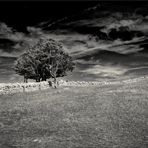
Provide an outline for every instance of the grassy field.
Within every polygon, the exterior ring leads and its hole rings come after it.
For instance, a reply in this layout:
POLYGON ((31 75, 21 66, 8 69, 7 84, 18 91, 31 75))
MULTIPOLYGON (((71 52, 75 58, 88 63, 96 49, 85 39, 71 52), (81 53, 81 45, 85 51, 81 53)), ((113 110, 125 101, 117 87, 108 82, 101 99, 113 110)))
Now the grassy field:
POLYGON ((57 89, 50 89, 38 92, 19 93, 11 95, 4 95, 0 96, 0 148, 147 148, 148 146, 148 79, 126 84, 127 83, 108 85, 84 87, 61 87, 57 89))

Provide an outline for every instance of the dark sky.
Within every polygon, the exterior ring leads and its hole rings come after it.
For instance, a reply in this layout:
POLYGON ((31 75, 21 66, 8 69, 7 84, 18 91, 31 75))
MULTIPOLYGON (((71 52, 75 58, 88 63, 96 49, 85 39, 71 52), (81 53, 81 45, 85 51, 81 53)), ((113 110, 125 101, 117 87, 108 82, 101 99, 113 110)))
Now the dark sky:
POLYGON ((99 4, 103 6, 108 7, 108 9, 116 9, 120 10, 120 8, 126 9, 125 10, 130 7, 132 11, 132 8, 139 7, 140 5, 145 6, 145 2, 127 2, 121 1, 123 2, 106 2, 100 1, 102 2, 94 1, 24 1, 20 0, 22 1, 0 1, 0 21, 4 22, 9 25, 16 29, 21 31, 25 29, 27 27, 25 26, 30 26, 35 25, 43 21, 54 20, 67 16, 70 16, 74 14, 78 14, 84 10, 85 9, 96 5, 99 4))
POLYGON ((29 1, 20 1, 12 2, 8 1, 10 2, 0 2, 0 21, 4 22, 9 25, 11 25, 15 28, 20 30, 29 25, 35 25, 40 22, 45 21, 47 21, 51 19, 54 20, 67 16, 73 15, 78 13, 84 9, 88 8, 92 6, 94 6, 99 3, 97 2, 73 2, 66 2, 46 1, 29 1))

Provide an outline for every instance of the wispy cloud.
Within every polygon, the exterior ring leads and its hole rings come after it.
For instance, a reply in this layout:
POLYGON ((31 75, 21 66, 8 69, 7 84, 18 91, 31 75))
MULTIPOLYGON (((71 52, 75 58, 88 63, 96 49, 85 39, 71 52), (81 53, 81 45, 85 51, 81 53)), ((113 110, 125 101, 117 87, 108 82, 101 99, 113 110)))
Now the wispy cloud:
POLYGON ((96 76, 100 77, 98 76, 105 77, 115 77, 123 75, 127 70, 127 69, 120 66, 116 66, 115 68, 115 66, 107 65, 103 66, 105 65, 101 66, 103 65, 96 65, 91 68, 85 69, 87 70, 84 70, 80 71, 88 74, 98 75, 96 76))

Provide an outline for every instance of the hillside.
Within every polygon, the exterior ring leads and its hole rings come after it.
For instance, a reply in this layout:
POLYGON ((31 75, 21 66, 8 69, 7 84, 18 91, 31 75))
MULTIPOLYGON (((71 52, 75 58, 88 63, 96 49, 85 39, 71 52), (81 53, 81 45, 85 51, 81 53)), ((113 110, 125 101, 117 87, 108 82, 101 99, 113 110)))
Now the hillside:
POLYGON ((57 89, 50 89, 38 91, 13 94, 0 96, 0 147, 3 148, 51 148, 113 148, 122 148, 146 148, 148 144, 148 131, 147 127, 148 119, 147 120, 148 112, 147 110, 148 106, 148 90, 147 92, 148 77, 145 78, 139 78, 131 80, 117 81, 113 83, 105 83, 102 85, 87 85, 84 87, 80 85, 78 86, 66 85, 57 89))

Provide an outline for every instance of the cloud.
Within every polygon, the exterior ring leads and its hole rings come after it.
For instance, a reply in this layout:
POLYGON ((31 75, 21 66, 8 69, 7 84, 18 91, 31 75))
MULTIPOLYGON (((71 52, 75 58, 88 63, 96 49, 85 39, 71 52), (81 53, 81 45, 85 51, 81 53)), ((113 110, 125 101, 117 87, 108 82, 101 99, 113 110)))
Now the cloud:
POLYGON ((10 39, 11 40, 16 42, 22 40, 24 38, 25 34, 21 32, 18 32, 11 27, 10 27, 6 24, 3 22, 1 22, 0 25, 0 33, 1 37, 0 38, 10 39))
POLYGON ((123 75, 127 70, 127 69, 120 66, 116 66, 115 68, 115 66, 107 65, 96 65, 91 68, 85 69, 87 70, 84 70, 80 71, 88 74, 98 75, 96 76, 100 77, 98 76, 105 77, 115 77, 123 75))
MULTIPOLYGON (((104 50, 113 51, 122 54, 128 54, 136 52, 143 50, 137 43, 137 45, 133 44, 135 39, 136 39, 135 34, 129 39, 127 40, 130 42, 123 41, 121 40, 122 38, 115 37, 111 42, 110 39, 106 40, 100 39, 96 40, 93 38, 89 39, 89 33, 87 34, 88 30, 86 28, 86 34, 76 32, 78 31, 76 30, 60 29, 60 25, 64 26, 69 26, 72 28, 80 27, 85 26, 89 28, 90 27, 97 27, 95 33, 97 33, 97 29, 108 34, 114 28, 118 30, 116 31, 120 31, 120 27, 126 27, 130 35, 132 30, 137 30, 143 32, 148 29, 146 21, 144 21, 148 18, 141 15, 137 14, 134 12, 127 14, 129 15, 119 12, 111 12, 108 10, 103 11, 99 11, 100 6, 98 4, 97 6, 86 9, 81 15, 85 17, 80 17, 80 19, 75 19, 63 18, 56 21, 52 23, 50 20, 48 25, 48 22, 40 23, 40 25, 35 27, 33 26, 28 26, 27 29, 28 33, 19 32, 4 23, 0 23, 0 30, 1 38, 6 38, 15 42, 16 43, 12 48, 16 49, 14 50, 19 50, 19 52, 23 51, 23 50, 26 45, 35 44, 40 37, 47 38, 52 38, 63 43, 63 45, 67 48, 70 53, 93 51, 94 50, 104 50), (50 31, 50 26, 55 25, 53 24, 59 25, 59 29, 52 30, 52 28, 50 31), (42 29, 42 25, 45 26, 49 27, 49 31, 45 30, 44 31, 44 26, 42 29), (91 12, 92 13, 88 13, 86 12, 91 12), (72 20, 74 21, 69 21, 72 20)), ((141 40, 139 36, 135 42, 139 42, 141 40)))
POLYGON ((112 51, 122 54, 129 54, 138 52, 143 50, 145 48, 140 47, 140 42, 142 42, 146 40, 148 38, 144 37, 136 37, 131 40, 129 41, 124 41, 124 42, 118 39, 113 42, 109 48, 108 46, 108 50, 110 51, 112 51))
POLYGON ((103 11, 99 11, 99 9, 94 12, 87 15, 89 16, 85 16, 84 18, 76 20, 69 22, 64 23, 61 25, 66 25, 70 27, 74 27, 76 28, 82 26, 82 28, 87 26, 88 27, 98 27, 98 31, 100 30, 101 31, 108 34, 111 30, 112 29, 117 29, 115 30, 119 31, 120 27, 126 27, 131 31, 135 30, 143 32, 148 29, 147 20, 146 22, 147 17, 144 17, 140 14, 135 13, 134 11, 132 12, 123 13, 118 11, 118 12, 103 11), (101 28, 99 29, 99 27, 103 27, 101 28))
POLYGON ((13 29, 5 24, 4 22, 0 22, 0 35, 4 35, 13 33, 13 29))
MULTIPOLYGON (((75 32, 66 31, 66 32, 61 30, 51 31, 47 31, 40 29, 42 28, 32 27, 28 26, 27 28, 28 34, 27 34, 20 32, 15 31, 11 28, 10 28, 3 24, 3 37, 11 40, 17 43, 12 47, 12 48, 16 50, 16 52, 20 53, 24 50, 25 46, 32 44, 32 45, 35 44, 40 37, 47 38, 52 38, 56 40, 61 42, 67 48, 68 52, 72 53, 72 54, 76 52, 78 53, 81 52, 87 52, 95 50, 104 50, 114 51, 118 53, 125 54, 133 53, 139 51, 140 51, 144 48, 140 48, 139 45, 124 45, 129 43, 131 44, 142 40, 142 38, 133 38, 132 40, 128 41, 124 41, 124 42, 118 39, 113 41, 105 41, 101 40, 97 41, 93 38, 90 39, 88 35, 86 35, 75 32)), ((123 22, 126 24, 124 21, 123 22)))
MULTIPOLYGON (((7 43, 4 44, 6 44, 5 47, 0 49, 0 55, 3 56, 16 56, 22 53, 26 46, 34 43, 37 39, 36 40, 37 36, 37 35, 35 36, 30 33, 31 34, 26 34, 22 32, 19 32, 15 30, 11 27, 10 27, 6 24, 3 22, 1 22, 0 25, 0 39, 6 39, 6 40, 11 42, 14 44, 12 44, 7 47, 7 43), (6 49, 8 48, 9 50, 6 49)), ((33 28, 29 28, 28 26, 28 28, 30 32, 32 31, 33 33, 33 28)), ((35 29, 34 32, 37 32, 35 29)))
POLYGON ((44 33, 43 32, 41 28, 28 26, 27 29, 27 30, 31 36, 40 36, 44 33))
POLYGON ((0 49, 0 53, 1 57, 17 57, 19 55, 17 53, 13 51, 14 52, 7 52, 2 49, 0 49))
POLYGON ((114 28, 118 30, 119 30, 120 27, 127 27, 125 26, 129 27, 129 29, 134 27, 136 22, 137 21, 129 20, 122 20, 118 21, 118 22, 107 25, 106 28, 108 30, 110 30, 114 28))

